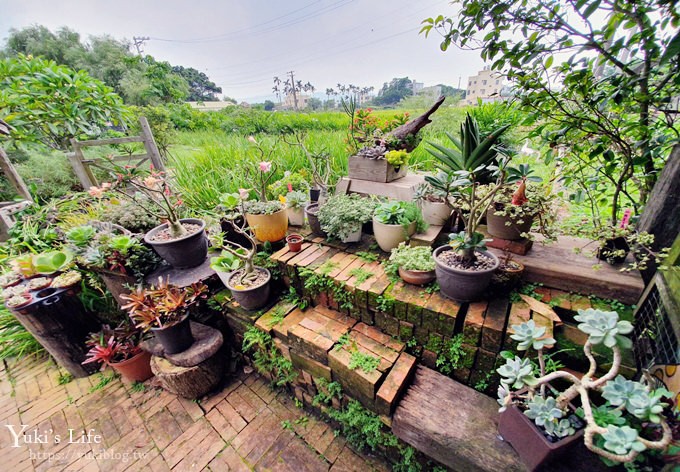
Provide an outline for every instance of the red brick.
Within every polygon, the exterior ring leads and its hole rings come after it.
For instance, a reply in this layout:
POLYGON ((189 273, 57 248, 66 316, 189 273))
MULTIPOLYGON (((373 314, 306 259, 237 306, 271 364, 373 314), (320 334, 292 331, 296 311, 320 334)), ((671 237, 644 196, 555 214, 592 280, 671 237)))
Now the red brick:
POLYGON ((402 353, 397 360, 384 381, 377 393, 376 400, 376 409, 379 414, 390 416, 400 396, 407 386, 411 375, 416 365, 416 359, 412 356, 406 353, 402 353))

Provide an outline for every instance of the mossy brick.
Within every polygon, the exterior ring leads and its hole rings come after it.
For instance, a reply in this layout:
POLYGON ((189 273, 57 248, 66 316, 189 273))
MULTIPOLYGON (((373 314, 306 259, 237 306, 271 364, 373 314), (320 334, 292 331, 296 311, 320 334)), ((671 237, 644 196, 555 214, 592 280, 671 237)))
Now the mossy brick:
POLYGON ((281 339, 274 338, 273 340, 274 344, 279 351, 283 357, 290 361, 291 361, 290 349, 289 349, 288 345, 284 343, 281 339))
POLYGON ((400 321, 399 326, 399 338, 403 340, 408 340, 412 338, 413 336, 414 325, 411 323, 404 321, 400 321))
POLYGON ((478 349, 477 347, 464 344, 462 343, 461 348, 464 353, 463 361, 462 363, 462 367, 470 369, 475 365, 478 349))
POLYGON ((572 308, 570 298, 570 294, 566 292, 559 290, 555 289, 551 289, 551 300, 553 306, 561 308, 567 310, 571 310, 572 308))
POLYGON ((391 336, 396 337, 397 337, 399 333, 399 321, 396 317, 388 316, 387 315, 386 320, 385 332, 391 336))
POLYGON ((375 326, 382 330, 386 332, 386 328, 389 322, 388 319, 392 317, 388 314, 384 312, 380 311, 379 311, 377 312, 376 312, 374 317, 375 321, 375 326))
POLYGON ((436 369, 436 365, 437 355, 436 353, 430 350, 426 349, 424 349, 422 353, 421 360, 422 363, 426 366, 432 369, 436 369))
POLYGON ((452 377, 459 382, 463 383, 465 385, 469 385, 470 381, 471 370, 468 368, 458 368, 460 369, 455 369, 452 374, 452 377))
POLYGON ((312 330, 298 324, 290 328, 288 332, 289 346, 294 350, 324 364, 328 364, 328 352, 334 344, 333 340, 312 330))
POLYGON ((372 273, 372 276, 357 286, 356 289, 363 292, 368 292, 375 282, 382 277, 386 275, 380 263, 376 261, 376 262, 367 263, 364 267, 372 273))
POLYGON ((303 249, 297 253, 291 258, 286 262, 288 266, 297 266, 299 262, 307 258, 311 255, 316 254, 319 249, 318 245, 312 244, 303 249))
POLYGON ((335 342, 348 332, 355 323, 353 319, 345 315, 338 313, 337 318, 324 315, 324 313, 315 308, 305 313, 305 317, 298 324, 315 332, 335 342))
POLYGON ((456 318, 448 313, 440 313, 437 315, 437 319, 435 327, 435 331, 443 336, 453 336, 456 323, 456 318))
POLYGON ((422 326, 414 326, 414 331, 413 336, 418 344, 418 345, 423 346, 428 342, 430 332, 426 328, 422 326))
POLYGON ((327 307, 316 307, 312 310, 327 318, 331 319, 344 325, 348 328, 352 328, 356 324, 356 320, 355 320, 346 314, 339 312, 335 310, 328 309, 327 307))
POLYGON ((331 248, 326 246, 320 246, 315 253, 311 254, 307 257, 297 263, 297 267, 308 267, 317 264, 317 260, 319 265, 332 256, 325 256, 335 250, 331 248))
POLYGON ((496 354, 481 348, 477 352, 476 359, 474 365, 474 370, 483 372, 485 374, 489 372, 495 372, 495 366, 497 358, 496 354))
POLYGON ((356 330, 352 330, 349 335, 352 342, 356 344, 356 346, 364 348, 368 351, 367 354, 378 356, 385 359, 391 363, 393 363, 398 358, 400 351, 394 350, 356 330))
POLYGON ((294 350, 290 350, 290 358, 292 363, 295 368, 308 374, 315 378, 323 378, 329 381, 332 379, 330 367, 323 364, 294 350))
POLYGON ((527 321, 531 318, 531 311, 528 305, 522 301, 512 303, 510 309, 509 316, 503 347, 504 350, 510 350, 515 351, 517 347, 518 343, 510 337, 514 332, 512 326, 519 325, 527 321))
POLYGON ((480 342, 484 320, 484 316, 487 306, 487 302, 475 302, 469 304, 465 317, 463 328, 463 335, 466 343, 477 346, 480 342))
POLYGON ((382 344, 395 351, 400 352, 405 348, 405 344, 395 339, 376 328, 362 323, 359 323, 353 327, 353 330, 358 332, 382 344))
POLYGON ((292 303, 284 302, 280 302, 269 310, 259 317, 255 323, 255 326, 267 333, 271 333, 275 325, 279 324, 283 322, 282 316, 284 317, 296 308, 292 303))
POLYGON ((433 351, 438 351, 443 347, 444 338, 439 334, 435 332, 430 332, 429 337, 426 343, 425 348, 433 351))
POLYGON ((378 386, 383 378, 383 374, 378 370, 367 372, 359 368, 354 370, 349 368, 351 355, 346 349, 333 349, 328 355, 329 367, 331 368, 333 380, 339 382, 345 392, 362 403, 368 409, 373 410, 378 386))
POLYGON ((344 282, 348 281, 352 277, 351 273, 353 270, 362 268, 365 262, 359 258, 355 257, 343 270, 336 274, 331 275, 332 278, 337 281, 344 282))
POLYGON ((363 312, 361 316, 361 322, 362 322, 367 325, 371 325, 371 326, 375 324, 375 320, 374 319, 375 313, 371 311, 367 310, 367 311, 363 312))
POLYGON ((580 309, 586 310, 592 307, 591 302, 587 297, 580 295, 572 295, 570 300, 571 306, 572 311, 576 312, 580 309))
POLYGON ((288 330, 293 326, 297 324, 305 317, 305 313, 298 308, 295 308, 287 315, 282 322, 273 326, 272 330, 274 337, 278 338, 288 344, 288 330))
POLYGON ((534 289, 534 293, 540 296, 540 300, 538 300, 544 303, 548 303, 552 300, 551 291, 548 287, 544 287, 540 286, 534 289))
POLYGON ((424 329, 428 331, 436 332, 438 327, 439 321, 439 312, 433 312, 430 310, 423 309, 421 316, 421 325, 424 329))
POLYGON ((411 303, 410 303, 407 310, 406 321, 407 321, 415 326, 422 326, 422 318, 423 306, 411 303))
POLYGON ((390 416, 399 400, 400 396, 406 389, 416 366, 416 359, 412 356, 406 353, 402 353, 397 360, 377 392, 375 405, 377 413, 381 415, 390 416))
POLYGON ((509 300, 505 297, 490 299, 484 320, 481 341, 481 347, 489 351, 498 352, 502 349, 505 325, 508 317, 509 305, 509 300))
POLYGON ((369 309, 376 310, 378 309, 378 302, 381 297, 385 296, 385 293, 389 288, 392 284, 387 275, 383 275, 376 280, 371 286, 367 293, 367 300, 369 309))
POLYGON ((580 330, 579 331, 578 327, 569 323, 564 323, 560 326, 555 328, 556 332, 561 333, 565 338, 574 343, 580 346, 584 346, 588 339, 588 335, 580 330))

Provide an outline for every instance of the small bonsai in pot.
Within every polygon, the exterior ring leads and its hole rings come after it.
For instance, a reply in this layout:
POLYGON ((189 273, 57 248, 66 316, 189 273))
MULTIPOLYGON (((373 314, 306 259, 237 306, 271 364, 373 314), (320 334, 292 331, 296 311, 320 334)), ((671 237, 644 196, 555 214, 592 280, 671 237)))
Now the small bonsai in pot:
POLYGON ((435 263, 432 254, 432 249, 428 246, 416 246, 412 247, 403 242, 398 247, 393 249, 389 258, 384 264, 385 268, 385 272, 393 277, 399 276, 407 283, 417 285, 425 285, 435 280, 435 263))
POLYGON ((293 226, 303 226, 305 221, 304 208, 308 202, 308 197, 306 192, 298 191, 291 191, 286 194, 285 201, 288 216, 289 224, 293 226))
POLYGON ((361 241, 362 225, 371 220, 376 204, 374 200, 362 197, 353 193, 352 195, 335 195, 330 197, 320 209, 318 215, 322 230, 331 238, 338 238, 344 243, 361 241))
POLYGON ((544 350, 554 345, 555 340, 546 336, 546 329, 535 324, 533 320, 512 327, 514 334, 510 337, 518 342, 518 351, 536 350, 539 375, 536 377, 529 357, 503 354, 507 362, 496 371, 502 376, 498 394, 502 412, 499 423, 499 432, 516 450, 529 469, 533 470, 546 461, 563 453, 565 448, 582 434, 587 448, 607 460, 617 463, 631 462, 645 449, 663 450, 670 444, 672 432, 662 414, 665 404, 661 400, 672 395, 663 388, 652 390, 649 385, 629 380, 618 374, 622 359, 621 350, 630 348, 633 343, 625 336, 633 330, 632 323, 619 319, 618 313, 591 309, 579 310, 575 320, 579 322, 578 328, 589 337, 583 348, 589 363, 588 372, 580 378, 569 372, 558 370, 547 374, 544 350), (610 369, 604 374, 596 377, 597 364, 592 352, 594 346, 601 344, 612 351, 613 360, 610 369), (558 381, 565 382, 571 385, 561 392, 551 386, 558 381), (578 411, 582 420, 575 419, 573 404, 578 399, 582 407, 578 411), (591 392, 598 392, 601 404, 596 404, 591 392), (645 439, 642 434, 655 436, 655 439, 645 439))
POLYGON ((100 188, 94 187, 90 189, 91 193, 98 194, 108 190, 115 191, 124 198, 132 201, 152 216, 166 222, 146 233, 144 240, 147 244, 151 245, 158 254, 173 267, 182 268, 188 268, 197 266, 204 262, 207 256, 208 242, 205 232, 205 222, 199 219, 191 218, 181 218, 178 210, 183 201, 173 193, 165 173, 154 169, 153 164, 148 173, 135 166, 119 166, 112 162, 117 179, 114 184, 106 184, 100 188), (132 188, 137 192, 129 192, 132 188))
POLYGON ((464 206, 465 230, 450 235, 450 245, 437 248, 434 252, 437 277, 441 291, 447 297, 461 301, 470 301, 479 297, 488 286, 499 262, 496 256, 486 250, 484 235, 477 230, 494 197, 505 185, 505 168, 510 158, 503 159, 496 145, 509 126, 500 127, 485 137, 482 137, 476 120, 468 114, 461 125, 459 141, 449 135, 454 145, 453 149, 438 145, 428 151, 439 160, 441 169, 452 176, 451 180, 444 189, 440 180, 426 175, 425 180, 435 187, 447 193, 447 200, 454 198, 464 206), (496 181, 490 185, 484 195, 480 194, 480 181, 495 176, 496 181))
POLYGON ((211 258, 211 266, 217 273, 224 284, 231 292, 234 299, 244 308, 248 310, 254 310, 264 306, 268 302, 271 290, 271 275, 267 268, 254 266, 253 260, 257 252, 257 244, 251 231, 244 226, 238 225, 234 219, 229 221, 235 231, 249 241, 249 247, 244 246, 228 240, 224 240, 222 246, 222 252, 220 256, 211 258))
POLYGON ((173 354, 181 352, 189 348, 194 342, 189 323, 189 313, 191 308, 197 305, 201 299, 206 298, 208 289, 206 285, 200 282, 182 288, 169 284, 169 280, 159 277, 158 284, 147 288, 138 287, 135 292, 120 297, 129 302, 121 308, 127 311, 135 326, 144 332, 151 330, 163 346, 166 353, 173 354))
POLYGON ((423 220, 420 210, 414 203, 401 201, 389 201, 376 206, 373 217, 373 225, 374 235, 378 244, 383 251, 388 252, 395 248, 401 243, 406 241, 416 232, 421 233, 427 228, 427 224, 423 220))
POLYGON ((85 344, 89 349, 82 364, 96 363, 101 365, 102 369, 107 366, 111 367, 129 381, 143 382, 153 375, 150 364, 151 355, 141 349, 140 344, 142 340, 143 333, 128 322, 123 322, 114 329, 107 325, 102 325, 102 330, 96 333, 91 333, 85 344))

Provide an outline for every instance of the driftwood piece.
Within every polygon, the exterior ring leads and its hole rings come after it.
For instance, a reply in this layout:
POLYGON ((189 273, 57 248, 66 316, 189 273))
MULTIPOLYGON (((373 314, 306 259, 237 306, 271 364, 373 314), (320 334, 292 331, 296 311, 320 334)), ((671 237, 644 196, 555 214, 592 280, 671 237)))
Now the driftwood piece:
MULTIPOLYGON (((445 99, 445 96, 440 96, 430 109, 416 118, 398 127, 386 135, 386 138, 391 138, 401 142, 405 142, 409 136, 414 136, 423 128, 432 122, 430 116, 441 106, 445 99)), ((414 149, 405 149, 410 152, 414 149)))
POLYGON ((162 357, 166 359, 176 366, 183 367, 191 367, 196 366, 207 360, 215 355, 223 344, 223 337, 220 331, 205 325, 191 321, 190 324, 191 331, 195 341, 187 350, 174 354, 166 354, 162 344, 155 337, 145 341, 141 345, 142 349, 158 357, 162 357))
POLYGON ((152 356, 151 361, 151 368, 157 380, 165 390, 188 399, 195 399, 203 396, 215 387, 220 381, 224 372, 224 363, 220 356, 213 356, 194 367, 185 367, 175 366, 166 359, 156 356, 152 356))

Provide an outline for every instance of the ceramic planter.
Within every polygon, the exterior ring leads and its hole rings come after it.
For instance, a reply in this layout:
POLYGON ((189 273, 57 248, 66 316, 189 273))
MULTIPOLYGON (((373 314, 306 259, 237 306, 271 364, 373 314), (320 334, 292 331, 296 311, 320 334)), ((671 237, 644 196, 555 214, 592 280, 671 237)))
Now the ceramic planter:
POLYGON ((373 228, 375 239, 379 246, 383 251, 388 252, 395 248, 402 242, 407 241, 410 236, 415 233, 416 223, 412 222, 407 228, 401 225, 389 225, 381 223, 374 217, 373 220, 373 228))
POLYGON ((190 327, 189 318, 186 314, 179 322, 172 325, 161 328, 156 328, 152 327, 151 330, 162 345, 166 354, 174 354, 185 351, 187 349, 195 342, 190 327))
POLYGON ((500 414, 498 431, 505 441, 511 444, 529 471, 534 471, 543 464, 558 458, 563 455, 580 440, 584 433, 584 428, 580 429, 574 434, 553 443, 549 442, 531 419, 524 415, 517 406, 511 405, 500 414))
POLYGON ((304 239, 301 235, 297 234, 292 234, 286 237, 286 241, 291 252, 299 252, 303 243, 304 239))
POLYGON ((282 209, 272 214, 264 215, 246 213, 246 219, 250 228, 253 230, 255 236, 259 241, 266 242, 276 242, 285 238, 288 227, 288 217, 286 209, 282 209))
POLYGON ((411 270, 407 270, 400 267, 399 266, 398 271, 399 275, 404 282, 415 285, 425 285, 435 280, 436 274, 434 270, 430 271, 411 270))
POLYGON ((510 217, 502 215, 496 215, 492 205, 487 212, 486 216, 487 222, 487 231, 492 237, 508 240, 517 240, 522 239, 522 233, 529 233, 534 219, 533 217, 526 217, 522 218, 523 223, 519 224, 510 217))
POLYGON ((598 249, 597 253, 597 257, 599 260, 603 260, 610 264, 619 264, 625 261, 630 249, 625 237, 618 237, 616 238, 608 239, 604 242, 603 246, 598 249), (614 250, 617 252, 622 249, 625 253, 622 255, 613 255, 614 250))
POLYGON ((439 260, 438 255, 443 252, 452 249, 448 244, 435 249, 433 253, 435 264, 436 277, 439 284, 441 293, 451 299, 458 301, 473 301, 479 298, 489 285, 494 272, 497 268, 499 264, 498 258, 494 254, 487 251, 477 251, 477 253, 488 255, 493 259, 494 263, 493 267, 489 269, 477 271, 463 270, 447 266, 439 260))
POLYGON ((343 243, 353 243, 361 241, 362 232, 362 228, 360 226, 359 229, 353 232, 348 234, 346 237, 341 239, 343 243))
POLYGON ((208 247, 208 242, 205 232, 205 222, 199 219, 188 218, 179 220, 184 223, 199 225, 201 229, 177 239, 166 241, 152 241, 154 235, 168 227, 167 223, 158 226, 147 233, 144 238, 145 242, 151 246, 159 255, 163 259, 175 268, 188 268, 195 267, 203 263, 207 257, 208 247))
POLYGON ((306 206, 305 211, 306 216, 311 229, 314 234, 325 237, 326 233, 322 229, 318 217, 319 203, 311 203, 306 206))
POLYGON ((424 221, 430 225, 441 226, 447 226, 451 215, 451 208, 446 203, 440 202, 433 202, 426 200, 420 200, 419 205, 424 221))
POLYGON ((128 360, 109 364, 112 368, 123 376, 126 380, 134 382, 143 382, 153 375, 150 365, 151 354, 145 351, 142 351, 128 360))
POLYGON ((294 226, 303 226, 305 221, 304 208, 300 207, 298 208, 287 208, 287 213, 288 217, 289 225, 294 226))
POLYGON ((232 285, 231 280, 234 273, 225 274, 224 278, 219 272, 218 274, 225 285, 231 292, 234 301, 238 302, 240 306, 247 310, 256 310, 266 305, 269 299, 271 291, 271 273, 265 268, 259 267, 255 267, 256 270, 266 273, 266 280, 259 286, 241 289, 237 289, 232 285))

